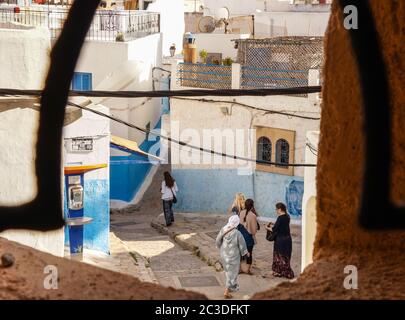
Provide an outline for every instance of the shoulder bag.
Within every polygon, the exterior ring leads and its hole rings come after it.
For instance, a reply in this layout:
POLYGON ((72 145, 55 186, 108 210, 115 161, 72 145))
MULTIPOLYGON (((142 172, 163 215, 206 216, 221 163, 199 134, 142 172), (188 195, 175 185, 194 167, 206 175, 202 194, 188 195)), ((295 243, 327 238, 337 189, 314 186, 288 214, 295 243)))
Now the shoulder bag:
POLYGON ((170 189, 172 193, 173 197, 173 198, 172 202, 175 203, 177 203, 177 199, 176 196, 175 196, 173 191, 171 187, 170 189))

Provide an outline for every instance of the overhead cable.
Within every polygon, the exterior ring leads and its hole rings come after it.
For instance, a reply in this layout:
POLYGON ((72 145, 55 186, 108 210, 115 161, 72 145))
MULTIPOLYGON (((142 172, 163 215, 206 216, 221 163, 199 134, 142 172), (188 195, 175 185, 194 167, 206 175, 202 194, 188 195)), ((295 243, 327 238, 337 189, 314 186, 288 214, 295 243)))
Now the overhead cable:
POLYGON ((194 149, 203 152, 209 153, 223 157, 232 158, 236 160, 240 160, 250 162, 254 162, 258 164, 274 165, 278 166, 289 167, 287 166, 296 167, 316 167, 316 164, 301 164, 281 163, 273 162, 262 160, 257 160, 249 158, 237 156, 215 151, 216 150, 207 149, 189 144, 185 142, 174 139, 144 128, 135 125, 128 122, 103 113, 99 111, 83 106, 77 104, 70 101, 68 101, 68 105, 72 106, 91 112, 100 116, 105 117, 134 129, 135 129, 149 135, 153 135, 161 138, 170 142, 174 143, 194 149))
POLYGON ((311 117, 283 111, 271 110, 263 108, 261 108, 253 106, 239 102, 233 101, 226 101, 210 99, 206 99, 202 98, 200 99, 196 99, 180 97, 172 97, 175 99, 193 101, 203 102, 210 103, 221 103, 240 106, 252 109, 254 110, 263 111, 267 114, 277 114, 284 115, 289 117, 293 117, 305 119, 310 120, 320 120, 320 117, 311 117))
MULTIPOLYGON (((263 89, 227 89, 213 90, 205 89, 199 90, 195 89, 189 90, 170 90, 148 91, 76 91, 72 90, 68 92, 68 96, 99 97, 122 98, 136 98, 149 97, 153 98, 166 97, 181 97, 204 96, 263 96, 286 95, 308 94, 321 92, 321 86, 306 86, 302 87, 281 88, 263 89)), ((40 96, 43 90, 7 89, 3 87, 0 91, 0 96, 40 96)))

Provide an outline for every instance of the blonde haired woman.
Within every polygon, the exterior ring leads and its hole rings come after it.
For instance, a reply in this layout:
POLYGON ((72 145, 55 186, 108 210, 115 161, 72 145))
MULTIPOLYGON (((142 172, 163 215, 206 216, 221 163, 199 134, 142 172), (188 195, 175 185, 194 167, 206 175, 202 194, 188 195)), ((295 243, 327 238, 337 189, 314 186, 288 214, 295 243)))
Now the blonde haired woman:
POLYGON ((229 213, 235 214, 239 216, 240 212, 245 209, 245 201, 246 201, 245 197, 243 193, 237 193, 235 196, 233 203, 230 209, 229 208, 229 213))

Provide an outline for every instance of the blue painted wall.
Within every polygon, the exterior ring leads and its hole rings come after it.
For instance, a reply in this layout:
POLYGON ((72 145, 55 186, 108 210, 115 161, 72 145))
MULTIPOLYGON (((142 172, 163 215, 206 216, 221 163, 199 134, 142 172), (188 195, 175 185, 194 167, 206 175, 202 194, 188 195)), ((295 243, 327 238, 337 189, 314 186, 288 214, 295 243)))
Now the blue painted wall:
MULTIPOLYGON (((197 212, 226 213, 232 202, 236 193, 240 192, 244 193, 246 197, 254 199, 256 208, 260 216, 276 218, 275 205, 279 201, 285 203, 289 194, 287 190, 292 182, 303 186, 303 178, 299 177, 282 175, 258 171, 251 175, 238 175, 237 170, 219 169, 212 170, 194 169, 174 169, 173 174, 179 187, 178 202, 174 207, 175 210, 183 212, 197 212)), ((294 206, 287 209, 293 218, 301 218, 296 209, 301 206, 303 192, 303 188, 296 189, 294 206)))
MULTIPOLYGON (((170 111, 170 99, 167 97, 163 97, 162 100, 162 113, 164 114, 168 114, 170 111)), ((161 90, 170 90, 170 77, 166 77, 168 78, 162 78, 161 83, 161 90)))
MULTIPOLYGON (((84 216, 94 218, 91 223, 84 225, 84 247, 89 249, 103 251, 101 252, 109 253, 109 240, 110 218, 109 195, 109 180, 92 180, 86 179, 86 173, 84 176, 84 216)), ((69 234, 66 226, 65 233, 65 243, 69 245, 69 234)), ((64 205, 65 217, 68 211, 66 197, 64 197, 64 205)))
MULTIPOLYGON (((152 168, 153 164, 152 165, 145 156, 135 155, 121 156, 114 156, 110 157, 110 183, 111 185, 110 200, 119 200, 129 202, 134 198, 136 194, 140 189, 142 184, 152 168)), ((152 146, 159 144, 159 138, 155 141, 148 141, 146 140, 139 146, 141 150, 148 152, 152 146)), ((155 131, 161 128, 161 120, 156 124, 155 131)), ((159 155, 160 151, 159 149, 156 155, 159 155)))

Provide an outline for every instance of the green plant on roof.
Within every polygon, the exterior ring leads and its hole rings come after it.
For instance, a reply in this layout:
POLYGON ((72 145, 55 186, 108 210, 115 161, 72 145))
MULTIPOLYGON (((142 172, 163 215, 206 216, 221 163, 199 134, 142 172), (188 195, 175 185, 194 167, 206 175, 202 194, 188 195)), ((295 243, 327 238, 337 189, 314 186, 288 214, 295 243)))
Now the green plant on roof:
POLYGON ((207 51, 203 49, 203 50, 200 51, 199 54, 200 57, 204 64, 205 62, 206 64, 206 58, 207 60, 208 53, 207 51))
POLYGON ((228 57, 227 56, 224 60, 223 58, 223 65, 226 66, 231 66, 233 62, 234 62, 232 58, 228 57))
POLYGON ((116 40, 118 42, 125 42, 124 34, 122 32, 118 32, 120 33, 117 33, 115 41, 116 40))

